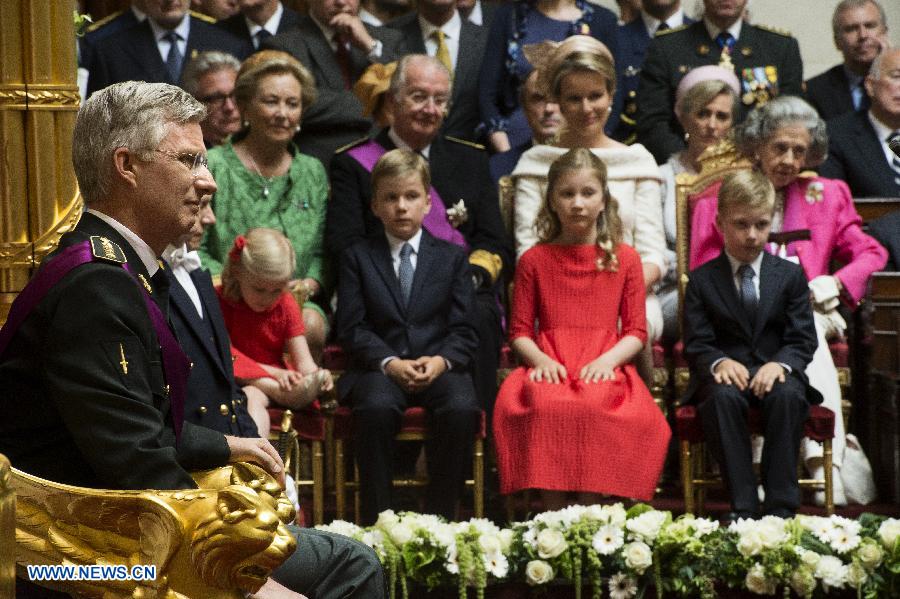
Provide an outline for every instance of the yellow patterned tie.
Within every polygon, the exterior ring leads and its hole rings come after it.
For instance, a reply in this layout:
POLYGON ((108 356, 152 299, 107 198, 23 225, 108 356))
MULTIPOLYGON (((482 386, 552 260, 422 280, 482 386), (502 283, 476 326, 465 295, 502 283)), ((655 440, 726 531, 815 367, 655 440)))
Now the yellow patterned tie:
POLYGON ((449 51, 445 41, 445 36, 444 32, 438 29, 433 32, 432 37, 436 39, 437 45, 437 49, 435 57, 445 66, 452 76, 453 72, 453 66, 449 51))

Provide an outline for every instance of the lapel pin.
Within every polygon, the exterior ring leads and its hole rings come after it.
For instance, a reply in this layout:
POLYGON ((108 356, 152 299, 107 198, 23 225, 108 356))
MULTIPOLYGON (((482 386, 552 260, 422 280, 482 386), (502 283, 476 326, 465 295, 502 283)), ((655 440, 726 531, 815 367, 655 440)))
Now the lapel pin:
POLYGON ((711 52, 710 47, 706 44, 702 44, 697 47, 697 53, 702 56, 706 56, 711 52))

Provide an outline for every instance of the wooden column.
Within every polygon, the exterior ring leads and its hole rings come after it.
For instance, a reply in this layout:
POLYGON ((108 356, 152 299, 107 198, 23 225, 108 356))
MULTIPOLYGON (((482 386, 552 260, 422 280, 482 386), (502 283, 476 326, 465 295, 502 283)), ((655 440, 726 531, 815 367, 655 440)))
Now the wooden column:
POLYGON ((4 322, 13 298, 26 284, 33 270, 58 241, 60 235, 77 222, 82 204, 71 163, 72 130, 79 100, 76 82, 75 44, 73 17, 75 0, 3 0, 0 4, 0 322, 4 322))

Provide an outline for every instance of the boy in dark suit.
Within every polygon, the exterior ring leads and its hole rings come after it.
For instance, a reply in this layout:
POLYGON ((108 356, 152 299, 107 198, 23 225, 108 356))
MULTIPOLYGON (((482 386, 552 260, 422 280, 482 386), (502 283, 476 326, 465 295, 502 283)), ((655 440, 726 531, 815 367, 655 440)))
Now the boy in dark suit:
POLYGON ((761 513, 783 517, 793 517, 800 500, 796 463, 809 403, 821 403, 821 395, 810 386, 804 372, 818 345, 806 279, 801 266, 763 252, 771 226, 775 195, 774 188, 764 175, 753 171, 741 171, 726 178, 719 193, 716 224, 724 239, 724 251, 715 259, 692 271, 684 300, 685 353, 691 366, 691 382, 685 401, 698 401, 706 439, 720 464, 731 495, 733 512, 731 519, 761 515, 747 423, 748 406, 761 409, 765 441, 761 465, 762 483, 766 493, 761 513))
POLYGON ((424 232, 421 225, 430 208, 430 178, 425 160, 410 150, 394 150, 385 154, 372 170, 372 210, 384 225, 384 231, 350 246, 342 255, 338 292, 337 337, 351 358, 351 365, 338 382, 339 396, 352 402, 354 440, 360 473, 364 524, 374 524, 379 512, 390 508, 394 441, 406 406, 421 405, 428 409, 430 436, 426 449, 430 481, 426 496, 426 511, 452 519, 465 475, 479 409, 468 366, 478 342, 472 314, 475 299, 465 250, 424 232))

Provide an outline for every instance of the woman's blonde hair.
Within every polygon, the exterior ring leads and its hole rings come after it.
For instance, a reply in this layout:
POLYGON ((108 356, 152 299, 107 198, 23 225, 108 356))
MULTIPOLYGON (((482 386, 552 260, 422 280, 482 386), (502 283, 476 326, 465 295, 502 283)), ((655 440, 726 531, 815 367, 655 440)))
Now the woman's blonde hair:
POLYGON ((315 79, 306 67, 291 55, 285 52, 274 50, 263 50, 252 55, 243 62, 236 78, 234 91, 236 103, 242 112, 246 109, 257 90, 259 82, 264 76, 287 74, 294 76, 300 85, 301 91, 301 106, 304 111, 315 101, 317 94, 315 79))
POLYGON ((586 72, 599 75, 604 81, 605 89, 610 96, 614 95, 617 81, 614 62, 606 54, 598 52, 592 52, 580 50, 567 54, 560 60, 552 65, 552 70, 548 71, 548 90, 552 98, 558 101, 560 97, 562 81, 567 76, 573 73, 586 72))
POLYGON ((605 206, 597 218, 597 245, 603 252, 597 263, 597 269, 615 272, 618 268, 618 259, 615 251, 622 238, 622 227, 617 202, 611 195, 608 188, 607 168, 603 162, 587 148, 575 148, 565 153, 553 162, 549 170, 547 192, 534 225, 541 243, 549 243, 560 235, 562 228, 561 221, 551 205, 553 195, 560 180, 564 173, 586 169, 590 171, 601 183, 605 206))
POLYGON ((293 277, 296 266, 296 256, 291 243, 280 231, 268 228, 255 228, 237 237, 228 255, 222 274, 222 287, 225 297, 235 302, 241 299, 240 289, 238 279, 241 273, 248 273, 269 281, 287 281, 293 277))

